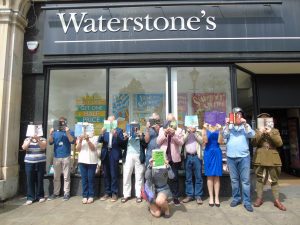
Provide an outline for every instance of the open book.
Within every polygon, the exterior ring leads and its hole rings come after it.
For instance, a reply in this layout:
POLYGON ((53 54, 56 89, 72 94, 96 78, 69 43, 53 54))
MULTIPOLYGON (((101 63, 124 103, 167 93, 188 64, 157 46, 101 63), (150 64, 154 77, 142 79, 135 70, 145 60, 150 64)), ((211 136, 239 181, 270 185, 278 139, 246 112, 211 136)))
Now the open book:
POLYGON ((104 128, 105 128, 107 132, 111 132, 112 130, 117 128, 118 123, 117 120, 112 121, 112 122, 108 120, 104 120, 104 128))
POLYGON ((257 127, 258 129, 265 128, 265 127, 274 128, 274 122, 272 117, 267 117, 269 118, 258 118, 257 121, 257 127))
POLYGON ((194 128, 198 127, 198 116, 196 115, 191 115, 189 116, 185 116, 185 126, 188 127, 194 127, 194 128))
POLYGON ((75 137, 78 137, 84 134, 85 133, 89 138, 90 136, 90 138, 94 136, 94 125, 91 123, 81 122, 79 122, 75 124, 75 137))
POLYGON ((42 125, 36 125, 30 124, 27 126, 26 137, 32 137, 37 136, 42 137, 43 135, 43 130, 42 125))

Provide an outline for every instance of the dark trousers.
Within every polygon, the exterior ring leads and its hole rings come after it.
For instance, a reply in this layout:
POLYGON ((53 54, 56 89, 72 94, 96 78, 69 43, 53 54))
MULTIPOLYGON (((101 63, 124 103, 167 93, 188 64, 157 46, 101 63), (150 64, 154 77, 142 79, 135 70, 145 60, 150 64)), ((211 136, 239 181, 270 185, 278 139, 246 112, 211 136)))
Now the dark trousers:
POLYGON ((32 163, 26 163, 25 161, 25 168, 27 184, 27 200, 35 201, 44 198, 44 194, 43 179, 44 178, 46 162, 32 163))
POLYGON ((105 158, 102 162, 103 163, 104 181, 105 189, 105 193, 109 195, 114 194, 118 195, 118 189, 119 183, 118 185, 119 167, 119 160, 115 160, 112 155, 113 154, 108 153, 105 158))
POLYGON ((90 198, 88 197, 94 198, 95 193, 94 192, 95 170, 96 171, 97 164, 90 164, 80 163, 79 165, 82 182, 82 197, 85 198, 90 198))
POLYGON ((175 162, 170 162, 170 165, 172 170, 174 174, 174 179, 169 179, 168 182, 170 189, 172 193, 174 199, 179 198, 179 187, 178 172, 180 168, 181 162, 173 163, 175 162))

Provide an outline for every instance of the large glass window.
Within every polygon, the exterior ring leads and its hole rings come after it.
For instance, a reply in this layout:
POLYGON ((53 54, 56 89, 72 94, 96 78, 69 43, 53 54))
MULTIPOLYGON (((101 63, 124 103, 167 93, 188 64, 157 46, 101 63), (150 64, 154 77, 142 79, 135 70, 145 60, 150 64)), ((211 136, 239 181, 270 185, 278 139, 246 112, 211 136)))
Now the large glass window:
POLYGON ((172 68, 172 83, 174 87, 177 87, 177 93, 173 87, 172 92, 176 95, 177 94, 177 99, 174 98, 172 106, 173 106, 173 111, 178 113, 178 120, 180 125, 183 127, 185 115, 198 115, 199 126, 202 127, 205 112, 216 111, 227 113, 231 112, 231 99, 230 72, 228 67, 179 67, 175 68, 172 68), (173 84, 177 81, 177 85, 173 84))
POLYGON ((167 68, 118 68, 110 70, 110 89, 109 112, 118 118, 120 128, 124 128, 125 124, 134 120, 139 122, 141 126, 146 126, 146 121, 153 112, 158 113, 163 118, 165 118, 166 110, 166 100, 167 78, 167 68))
MULTIPOLYGON (((95 135, 99 135, 106 113, 106 69, 73 69, 71 70, 51 70, 50 75, 49 94, 48 117, 47 131, 52 128, 54 120, 57 120, 61 115, 67 118, 68 127, 73 131, 76 122, 89 122, 94 124, 95 131, 95 135)), ((53 151, 46 151, 49 155, 48 159, 52 159, 53 155, 53 151)))
POLYGON ((252 82, 251 77, 249 74, 237 69, 237 100, 238 106, 242 108, 244 111, 247 119, 249 123, 253 117, 254 108, 253 103, 253 97, 252 82))

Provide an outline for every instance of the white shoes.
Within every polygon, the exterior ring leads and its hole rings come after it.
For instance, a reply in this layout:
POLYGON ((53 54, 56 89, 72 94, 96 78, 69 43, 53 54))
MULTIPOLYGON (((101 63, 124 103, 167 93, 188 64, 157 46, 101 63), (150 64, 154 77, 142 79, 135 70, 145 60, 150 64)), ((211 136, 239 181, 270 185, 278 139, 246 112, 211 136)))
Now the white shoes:
POLYGON ((28 200, 23 204, 26 205, 30 205, 34 202, 32 200, 28 200))
POLYGON ((87 198, 83 198, 82 201, 83 204, 87 204, 88 203, 88 199, 87 198))
POLYGON ((44 198, 40 198, 39 201, 39 203, 45 202, 46 199, 44 198))
POLYGON ((87 203, 90 204, 94 202, 94 199, 92 198, 88 198, 88 199, 87 203))

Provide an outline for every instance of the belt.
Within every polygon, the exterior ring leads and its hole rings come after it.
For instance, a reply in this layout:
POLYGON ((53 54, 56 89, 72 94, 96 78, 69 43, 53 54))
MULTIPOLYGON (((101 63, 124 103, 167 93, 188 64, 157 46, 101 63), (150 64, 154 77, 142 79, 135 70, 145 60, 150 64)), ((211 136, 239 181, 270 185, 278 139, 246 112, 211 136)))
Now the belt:
POLYGON ((192 156, 197 156, 197 153, 192 153, 194 154, 188 153, 186 154, 192 156))

